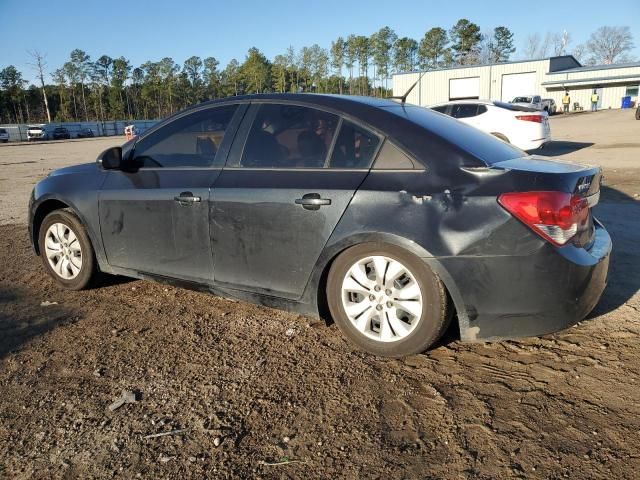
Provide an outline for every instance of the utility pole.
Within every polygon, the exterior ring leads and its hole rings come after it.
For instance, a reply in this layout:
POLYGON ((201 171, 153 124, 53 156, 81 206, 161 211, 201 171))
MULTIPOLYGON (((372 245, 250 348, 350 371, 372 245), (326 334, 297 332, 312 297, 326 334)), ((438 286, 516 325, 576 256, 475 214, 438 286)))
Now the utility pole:
POLYGON ((47 118, 48 123, 51 123, 51 117, 45 88, 44 75, 44 70, 46 66, 45 55, 41 54, 37 49, 33 51, 28 51, 29 55, 33 58, 34 62, 30 64, 36 71, 36 77, 40 80, 43 97, 47 118))

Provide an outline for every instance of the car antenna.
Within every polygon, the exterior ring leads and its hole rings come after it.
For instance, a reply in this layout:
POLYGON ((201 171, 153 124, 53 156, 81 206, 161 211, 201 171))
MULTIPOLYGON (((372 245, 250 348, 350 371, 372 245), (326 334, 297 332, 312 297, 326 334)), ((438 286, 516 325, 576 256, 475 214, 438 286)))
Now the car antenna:
POLYGON ((393 96, 389 98, 393 99, 400 100, 400 103, 404 105, 408 96, 413 89, 420 81, 425 72, 426 71, 422 71, 417 79, 402 96, 393 96))

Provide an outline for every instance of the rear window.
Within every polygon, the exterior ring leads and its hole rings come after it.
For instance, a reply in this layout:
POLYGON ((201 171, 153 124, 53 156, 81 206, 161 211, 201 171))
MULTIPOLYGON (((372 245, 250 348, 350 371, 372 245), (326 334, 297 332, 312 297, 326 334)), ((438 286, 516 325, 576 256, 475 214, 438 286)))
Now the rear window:
POLYGON ((515 103, 531 103, 532 100, 531 97, 515 97, 512 102, 515 103))
POLYGON ((0 128, 0 134, 4 134, 8 132, 3 128, 0 128))
POLYGON ((526 156, 525 152, 473 127, 457 121, 450 117, 435 114, 427 108, 408 105, 400 108, 387 108, 389 112, 405 117, 410 121, 430 131, 479 159, 490 165, 503 161, 526 156))

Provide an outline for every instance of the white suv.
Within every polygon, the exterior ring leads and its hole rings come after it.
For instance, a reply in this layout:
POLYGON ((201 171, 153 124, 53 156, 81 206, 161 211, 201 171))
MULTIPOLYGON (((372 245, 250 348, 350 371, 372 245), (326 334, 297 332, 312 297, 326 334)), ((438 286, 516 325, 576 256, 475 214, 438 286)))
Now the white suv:
POLYGON ((30 125, 27 129, 27 141, 36 140, 47 140, 47 134, 45 130, 44 125, 30 125))

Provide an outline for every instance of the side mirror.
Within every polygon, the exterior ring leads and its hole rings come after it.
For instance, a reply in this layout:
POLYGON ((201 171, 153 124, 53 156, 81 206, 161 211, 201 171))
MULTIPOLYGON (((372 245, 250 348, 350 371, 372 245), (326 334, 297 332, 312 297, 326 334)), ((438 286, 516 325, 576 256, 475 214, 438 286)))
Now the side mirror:
POLYGON ((121 146, 111 147, 112 148, 107 149, 100 154, 97 159, 97 163, 101 165, 103 169, 110 170, 116 170, 121 169, 122 165, 122 150, 121 146))

